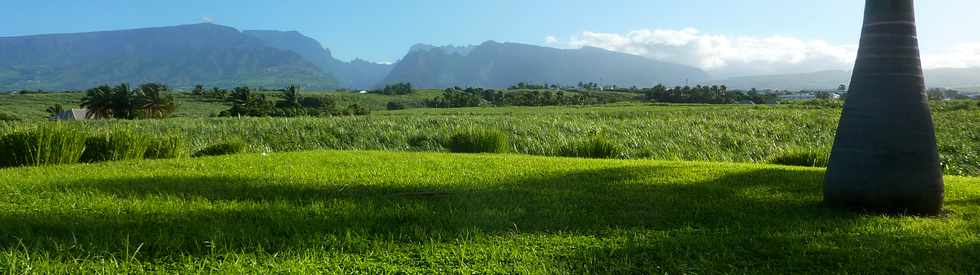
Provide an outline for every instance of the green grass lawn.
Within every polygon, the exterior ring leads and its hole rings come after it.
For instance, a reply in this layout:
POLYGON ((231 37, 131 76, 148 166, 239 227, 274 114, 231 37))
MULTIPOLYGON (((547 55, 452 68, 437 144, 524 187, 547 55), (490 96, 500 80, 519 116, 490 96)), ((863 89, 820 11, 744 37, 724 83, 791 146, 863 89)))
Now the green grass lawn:
POLYGON ((0 273, 118 273, 122 272, 329 273, 734 273, 980 273, 980 178, 947 177, 947 213, 939 219, 855 214, 820 207, 823 170, 768 165, 624 160, 591 160, 511 155, 463 155, 432 153, 349 152, 321 151, 158 161, 140 161, 0 170, 0 273))

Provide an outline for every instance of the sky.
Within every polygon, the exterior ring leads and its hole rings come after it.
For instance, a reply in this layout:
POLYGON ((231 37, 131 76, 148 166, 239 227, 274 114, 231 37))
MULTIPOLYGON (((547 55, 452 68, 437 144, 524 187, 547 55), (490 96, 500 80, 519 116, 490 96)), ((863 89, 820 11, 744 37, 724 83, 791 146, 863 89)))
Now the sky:
MULTIPOLYGON (((396 62, 416 43, 439 45, 476 45, 488 40, 524 43, 560 48, 598 47, 697 67, 722 75, 806 72, 827 69, 847 69, 852 64, 859 39, 864 0, 789 1, 785 0, 404 0, 353 0, 349 1, 303 0, 55 0, 34 1, 2 0, 0 36, 97 31, 211 22, 244 30, 256 29, 295 30, 319 41, 341 60, 357 58, 378 62, 396 62)), ((917 9, 924 64, 927 68, 980 66, 980 17, 975 14, 980 8, 980 0, 917 0, 917 9)))

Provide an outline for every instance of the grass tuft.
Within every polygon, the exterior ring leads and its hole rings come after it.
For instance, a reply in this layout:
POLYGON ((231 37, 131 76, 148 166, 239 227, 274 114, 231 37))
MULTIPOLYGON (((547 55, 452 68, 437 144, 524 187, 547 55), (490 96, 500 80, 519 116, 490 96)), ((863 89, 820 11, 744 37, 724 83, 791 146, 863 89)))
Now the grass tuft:
POLYGON ((505 153, 509 151, 509 147, 508 136, 501 131, 488 129, 472 129, 459 132, 455 134, 450 138, 448 146, 451 152, 464 153, 505 153))
POLYGON ((209 146, 193 154, 193 157, 218 156, 243 153, 247 147, 247 144, 241 141, 231 141, 227 142, 216 144, 209 146))
POLYGON ((29 166, 68 164, 77 163, 85 150, 85 135, 81 129, 58 123, 29 130, 12 133, 0 138, 0 167, 29 166))
POLYGON ((811 167, 827 167, 830 155, 828 151, 809 148, 807 149, 791 149, 777 156, 768 162, 781 165, 811 167))
POLYGON ((87 139, 85 143, 86 150, 82 157, 82 161, 91 163, 95 162, 114 161, 141 159, 144 158, 150 145, 150 138, 143 134, 137 133, 131 130, 116 130, 111 132, 102 133, 87 139))
POLYGON ((183 136, 178 134, 171 134, 158 138, 152 139, 145 154, 145 158, 150 159, 169 159, 186 157, 186 150, 183 136))
POLYGON ((608 158, 618 158, 622 157, 623 153, 619 146, 601 136, 595 136, 586 140, 567 144, 561 147, 558 153, 561 156, 568 157, 591 158, 597 159, 608 158))

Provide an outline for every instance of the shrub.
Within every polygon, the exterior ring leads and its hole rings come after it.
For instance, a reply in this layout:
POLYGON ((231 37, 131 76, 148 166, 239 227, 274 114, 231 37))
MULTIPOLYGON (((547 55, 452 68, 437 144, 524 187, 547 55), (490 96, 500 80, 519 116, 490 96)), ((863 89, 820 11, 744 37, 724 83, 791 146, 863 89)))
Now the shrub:
POLYGON ((7 113, 3 112, 0 112, 0 122, 7 121, 18 121, 19 119, 18 117, 12 114, 7 113))
POLYGON ((621 157, 623 153, 620 147, 601 136, 596 136, 586 140, 572 143, 564 145, 558 152, 559 156, 586 158, 594 158, 598 159, 605 158, 617 158, 621 157))
POLYGON ((183 138, 181 135, 176 134, 173 134, 151 140, 145 155, 145 158, 150 159, 164 159, 181 158, 186 156, 186 153, 183 138))
POLYGON ((49 165, 77 163, 85 150, 85 134, 78 129, 58 124, 53 126, 47 126, 32 130, 12 133, 0 138, 0 167, 49 165))
POLYGON ((768 162, 775 164, 794 166, 817 167, 827 167, 829 160, 830 153, 825 150, 807 149, 792 149, 782 153, 768 162))
POLYGON ((405 109, 405 108, 404 104, 397 102, 388 102, 386 106, 387 110, 401 110, 405 109))
POLYGON ((101 134, 88 138, 85 143, 86 149, 81 159, 85 162, 94 162, 113 161, 143 159, 148 151, 151 142, 148 136, 137 133, 130 130, 118 130, 116 131, 101 134))
POLYGON ((231 141, 229 142, 221 143, 212 145, 205 148, 193 154, 193 157, 216 156, 225 155, 236 154, 244 152, 248 145, 241 141, 231 141))
POLYGON ((409 137, 407 141, 409 145, 415 149, 419 150, 428 151, 437 151, 442 150, 442 144, 447 143, 442 139, 438 138, 440 137, 421 135, 417 135, 415 136, 409 137))
POLYGON ((453 135, 449 141, 449 148, 451 152, 466 153, 506 153, 509 149, 508 136, 504 133, 496 130, 482 129, 476 129, 463 131, 453 135))

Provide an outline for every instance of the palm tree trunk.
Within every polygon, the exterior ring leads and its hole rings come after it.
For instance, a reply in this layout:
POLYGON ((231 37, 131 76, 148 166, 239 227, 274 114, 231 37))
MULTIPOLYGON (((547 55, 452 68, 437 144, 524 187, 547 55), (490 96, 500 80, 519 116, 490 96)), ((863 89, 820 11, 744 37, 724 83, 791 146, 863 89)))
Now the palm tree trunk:
POLYGON ((942 175, 936 143, 935 132, 925 90, 918 44, 913 0, 866 0, 865 18, 860 47, 825 181, 824 202, 830 206, 887 213, 926 215, 937 215, 942 210, 944 191, 942 175))

